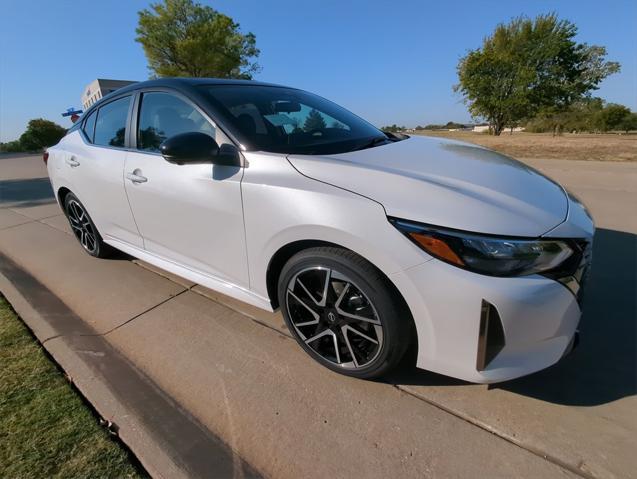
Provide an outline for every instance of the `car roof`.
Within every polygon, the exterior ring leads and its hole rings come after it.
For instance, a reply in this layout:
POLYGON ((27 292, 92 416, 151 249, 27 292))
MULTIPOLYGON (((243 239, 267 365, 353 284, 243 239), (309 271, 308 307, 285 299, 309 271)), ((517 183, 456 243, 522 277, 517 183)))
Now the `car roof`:
POLYGON ((129 91, 134 91, 140 89, 152 87, 159 87, 174 88, 178 90, 183 89, 188 89, 196 86, 205 85, 235 85, 258 86, 285 87, 282 85, 251 80, 231 79, 209 78, 160 78, 151 80, 134 83, 118 89, 112 93, 120 94, 129 91))
POLYGON ((199 96, 201 100, 201 94, 196 87, 210 85, 229 85, 262 86, 284 88, 291 88, 282 85, 251 80, 211 78, 166 77, 133 83, 117 89, 106 95, 85 110, 77 121, 67 132, 68 133, 79 129, 87 117, 103 105, 110 101, 128 93, 132 94, 137 91, 148 88, 169 88, 191 97, 199 96))
POLYGON ((134 92, 141 89, 157 87, 164 88, 171 88, 183 92, 192 91, 196 86, 207 85, 234 85, 257 86, 264 86, 286 88, 290 88, 283 85, 276 84, 251 80, 231 79, 208 78, 166 77, 157 79, 138 82, 119 88, 108 94, 85 110, 79 122, 88 116, 88 114, 95 110, 112 98, 114 98, 124 93, 134 92))

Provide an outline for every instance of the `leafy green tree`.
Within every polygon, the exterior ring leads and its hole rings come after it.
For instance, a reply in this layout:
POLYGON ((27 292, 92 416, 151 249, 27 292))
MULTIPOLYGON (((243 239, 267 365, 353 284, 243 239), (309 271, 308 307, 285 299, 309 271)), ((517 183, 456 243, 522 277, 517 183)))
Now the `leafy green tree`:
POLYGON ((393 133, 402 131, 406 129, 406 127, 404 126, 399 126, 395 124, 391 124, 393 125, 385 126, 381 127, 381 130, 387 132, 391 132, 393 133))
POLYGON ((303 128, 307 132, 319 129, 326 129, 326 123, 323 117, 316 109, 312 109, 309 113, 304 123, 303 128))
POLYGON ((256 46, 256 37, 253 33, 242 34, 239 29, 240 25, 227 16, 218 12, 209 6, 204 6, 191 0, 164 0, 163 2, 151 4, 150 9, 140 10, 136 41, 142 44, 149 63, 149 68, 155 76, 240 78, 251 79, 252 75, 261 69, 255 61, 260 53, 256 46))
POLYGON ((625 116, 619 126, 618 124, 618 129, 622 130, 626 132, 633 131, 637 131, 637 113, 631 112, 629 115, 625 116))
POLYGON ((599 130, 604 132, 623 129, 622 126, 625 118, 631 115, 631 110, 622 105, 612 103, 607 105, 601 110, 597 114, 595 118, 595 124, 599 130))
POLYGON ((596 121, 597 115, 604 109, 604 101, 600 98, 584 98, 575 102, 566 109, 556 112, 553 108, 542 109, 537 113, 535 117, 526 123, 526 130, 532 132, 552 132, 557 135, 563 131, 573 132, 590 131, 595 131, 600 129, 596 126, 596 121))
POLYGON ((574 42, 578 27, 569 21, 561 20, 554 14, 539 15, 533 20, 526 17, 517 17, 507 24, 498 25, 493 34, 485 39, 481 48, 469 51, 459 62, 457 69, 459 82, 453 89, 461 93, 472 115, 488 120, 494 134, 499 135, 505 127, 533 117, 541 110, 547 115, 555 115, 564 111, 574 102, 589 95, 607 75, 620 71, 618 62, 605 61, 606 48, 574 42))
POLYGON ((26 130, 20 137, 18 141, 23 151, 32 151, 41 150, 46 147, 54 145, 59 142, 62 137, 66 134, 66 129, 59 125, 51 121, 40 118, 30 120, 26 130))

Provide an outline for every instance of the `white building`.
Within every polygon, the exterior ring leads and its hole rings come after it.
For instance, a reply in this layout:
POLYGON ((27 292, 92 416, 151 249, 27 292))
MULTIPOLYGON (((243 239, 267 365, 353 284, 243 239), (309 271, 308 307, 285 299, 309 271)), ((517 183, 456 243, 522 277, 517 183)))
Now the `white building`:
MULTIPOLYGON (((471 131, 481 133, 488 132, 490 127, 489 125, 475 125, 471 131)), ((525 131, 525 127, 515 127, 512 130, 508 128, 504 131, 521 132, 525 131)))
POLYGON ((82 95, 81 100, 84 110, 85 110, 104 96, 122 87, 135 83, 134 81, 117 80, 107 79, 96 79, 89 84, 85 89, 82 95))

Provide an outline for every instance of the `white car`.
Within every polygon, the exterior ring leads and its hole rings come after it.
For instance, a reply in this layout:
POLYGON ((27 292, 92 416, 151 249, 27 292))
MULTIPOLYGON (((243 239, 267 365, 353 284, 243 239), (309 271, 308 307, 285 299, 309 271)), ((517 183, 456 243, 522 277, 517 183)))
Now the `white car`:
POLYGON ((105 257, 113 247, 190 280, 266 310, 281 309, 288 328, 305 351, 322 365, 347 375, 370 379, 386 373, 400 362, 408 347, 415 347, 418 367, 473 382, 489 383, 518 377, 551 366, 574 347, 581 310, 579 297, 589 264, 594 225, 585 207, 559 185, 521 163, 479 146, 436 138, 402 136, 385 133, 334 103, 299 89, 248 81, 204 79, 162 79, 139 83, 117 90, 89 108, 63 139, 45 154, 55 194, 84 250, 95 257, 105 257))

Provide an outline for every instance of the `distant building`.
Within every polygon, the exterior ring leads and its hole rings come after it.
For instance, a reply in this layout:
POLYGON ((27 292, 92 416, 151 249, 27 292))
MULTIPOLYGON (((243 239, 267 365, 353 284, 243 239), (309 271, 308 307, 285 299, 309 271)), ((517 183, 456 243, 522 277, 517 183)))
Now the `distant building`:
MULTIPOLYGON (((482 133, 487 132, 490 130, 490 126, 487 124, 480 124, 482 125, 477 125, 473 126, 472 131, 482 133)), ((525 131, 525 127, 514 127, 513 129, 507 128, 506 131, 518 132, 522 132, 525 131)))
POLYGON ((82 95, 81 100, 84 110, 85 110, 104 96, 118 89, 136 82, 132 81, 105 79, 96 79, 89 84, 85 89, 82 95))

